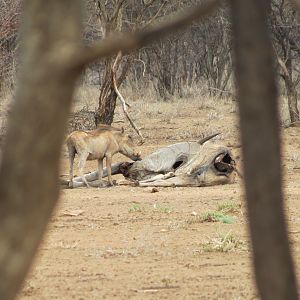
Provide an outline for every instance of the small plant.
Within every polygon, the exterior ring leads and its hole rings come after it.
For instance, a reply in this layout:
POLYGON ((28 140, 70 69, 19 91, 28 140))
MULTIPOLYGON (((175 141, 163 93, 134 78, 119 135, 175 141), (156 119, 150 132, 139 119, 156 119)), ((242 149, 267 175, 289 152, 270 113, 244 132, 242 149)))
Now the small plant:
POLYGON ((210 240, 202 245, 202 250, 205 252, 228 252, 240 250, 246 250, 246 247, 245 242, 236 237, 229 230, 229 232, 224 235, 225 234, 218 234, 218 236, 214 238, 210 238, 210 240))
POLYGON ((200 222, 221 222, 226 224, 230 224, 234 223, 234 219, 232 216, 224 214, 220 212, 208 212, 200 216, 200 222))
POLYGON ((226 202, 224 203, 220 203, 218 206, 216 211, 210 211, 206 212, 199 216, 197 216, 186 221, 188 223, 186 224, 191 224, 207 222, 219 222, 227 224, 231 224, 235 222, 235 217, 229 214, 233 214, 239 212, 241 208, 241 206, 242 205, 231 202, 226 202))
POLYGON ((237 213, 239 212, 241 208, 241 204, 239 204, 232 202, 225 202, 223 203, 219 203, 217 209, 217 211, 222 213, 223 214, 228 214, 233 213, 231 214, 237 213))
POLYGON ((166 213, 168 214, 172 212, 172 209, 169 207, 160 205, 159 203, 155 203, 153 206, 155 207, 153 208, 161 212, 166 213))
POLYGON ((142 212, 142 210, 139 204, 133 204, 132 207, 130 207, 128 211, 131 213, 136 212, 142 212))

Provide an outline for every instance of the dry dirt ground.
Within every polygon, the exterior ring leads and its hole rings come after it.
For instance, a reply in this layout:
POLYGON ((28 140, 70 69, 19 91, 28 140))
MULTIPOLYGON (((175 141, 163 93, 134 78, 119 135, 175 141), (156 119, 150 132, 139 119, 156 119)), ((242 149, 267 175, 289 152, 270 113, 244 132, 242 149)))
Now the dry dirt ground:
MULTIPOLYGON (((233 300, 244 299, 258 299, 253 280, 244 194, 242 183, 238 178, 235 183, 230 185, 201 188, 159 188, 158 193, 152 193, 146 188, 118 186, 104 189, 90 188, 82 188, 71 190, 63 190, 43 241, 40 246, 35 262, 19 296, 18 300, 37 299, 227 299, 233 300), (229 215, 230 223, 204 221, 207 212, 229 215), (227 213, 221 210, 221 205, 225 206, 227 213)), ((153 103, 134 102, 132 114, 148 141, 141 148, 144 155, 162 146, 185 140, 195 140, 197 137, 219 131, 223 133, 217 141, 230 147, 238 158, 240 154, 235 103, 231 101, 206 99, 184 99, 166 103, 153 103)), ((285 180, 286 212, 289 223, 289 230, 294 256, 299 271, 300 264, 300 128, 283 129, 283 156, 285 180)), ((68 167, 66 152, 63 152, 62 173, 67 175, 68 167)), ((96 162, 89 162, 85 171, 93 171, 96 167, 96 162)), ((116 119, 123 119, 122 114, 118 111, 116 119)), ((114 161, 125 159, 121 156, 116 156, 114 161)))

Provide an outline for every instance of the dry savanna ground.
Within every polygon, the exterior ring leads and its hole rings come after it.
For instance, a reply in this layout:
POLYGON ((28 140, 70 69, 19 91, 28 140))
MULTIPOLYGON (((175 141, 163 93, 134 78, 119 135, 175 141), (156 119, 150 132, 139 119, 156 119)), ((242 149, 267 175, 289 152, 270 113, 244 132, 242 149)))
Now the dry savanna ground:
MULTIPOLYGON (((36 299, 226 299, 234 300, 243 299, 258 299, 253 280, 245 203, 242 182, 237 178, 235 184, 202 188, 159 188, 157 193, 152 193, 146 188, 118 186, 104 189, 90 188, 82 188, 71 190, 63 190, 43 241, 40 246, 35 262, 19 296, 19 300, 36 299)), ((147 140, 140 150, 145 155, 162 146, 185 140, 194 140, 201 136, 217 132, 223 133, 216 140, 230 147, 236 157, 240 157, 239 127, 237 121, 237 112, 236 103, 231 100, 219 100, 192 93, 181 99, 172 99, 168 102, 156 102, 148 95, 140 95, 127 91, 126 96, 132 105, 131 113, 147 140)), ((300 179, 300 128, 282 128, 283 144, 284 182, 286 201, 286 213, 289 224, 289 232, 297 269, 300 270, 300 215, 299 211, 300 179)), ((93 109, 98 94, 89 88, 78 92, 74 111, 85 105, 93 109)), ((64 149, 61 174, 68 174, 67 156, 64 149)), ((284 102, 281 106, 282 116, 282 124, 286 123, 286 110, 284 102)), ((86 172, 95 170, 97 162, 88 162, 86 172)), ((115 119, 119 121, 125 119, 118 107, 115 119)), ((117 155, 114 160, 124 160, 123 156, 117 155)), ((129 131, 131 130, 126 122, 121 124, 129 131)), ((241 169, 241 158, 238 165, 241 169)))

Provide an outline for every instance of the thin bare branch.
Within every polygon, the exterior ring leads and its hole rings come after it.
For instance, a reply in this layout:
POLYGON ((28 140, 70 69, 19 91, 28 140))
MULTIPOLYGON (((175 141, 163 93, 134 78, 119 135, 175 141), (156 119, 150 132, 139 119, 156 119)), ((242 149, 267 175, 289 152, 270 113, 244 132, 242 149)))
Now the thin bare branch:
POLYGON ((142 76, 145 77, 146 65, 146 63, 141 59, 135 59, 135 61, 141 62, 143 65, 143 71, 142 76))
POLYGON ((155 0, 151 0, 149 1, 143 1, 143 4, 147 7, 148 7, 153 4, 155 0))
POLYGON ((123 53, 134 50, 162 37, 186 26, 197 20, 205 17, 214 12, 221 2, 221 0, 210 0, 204 4, 192 8, 183 13, 178 14, 166 21, 156 25, 151 28, 138 31, 134 33, 124 34, 106 38, 98 42, 79 53, 78 57, 72 58, 71 65, 76 68, 81 68, 85 65, 95 60, 100 58, 115 55, 119 50, 123 53))
POLYGON ((140 131, 137 127, 133 121, 130 117, 128 113, 127 108, 128 105, 118 89, 116 79, 116 75, 117 69, 122 58, 122 54, 120 51, 117 56, 113 65, 112 72, 113 85, 116 92, 122 104, 122 108, 125 115, 131 125, 140 137, 141 138, 141 142, 144 143, 144 138, 140 131))
POLYGON ((145 27, 146 27, 153 23, 157 18, 164 7, 167 3, 169 1, 165 0, 160 6, 156 13, 144 26, 145 27))
POLYGON ((109 21, 112 22, 110 21, 115 21, 119 14, 121 8, 125 0, 120 0, 117 5, 112 15, 112 16, 109 21))
POLYGON ((101 16, 101 20, 107 23, 108 21, 108 17, 107 12, 105 8, 105 3, 103 1, 99 0, 94 0, 96 7, 98 8, 99 16, 101 16))
POLYGON ((289 73, 285 64, 282 59, 277 56, 277 59, 278 63, 282 69, 284 73, 284 76, 289 77, 290 77, 289 73))

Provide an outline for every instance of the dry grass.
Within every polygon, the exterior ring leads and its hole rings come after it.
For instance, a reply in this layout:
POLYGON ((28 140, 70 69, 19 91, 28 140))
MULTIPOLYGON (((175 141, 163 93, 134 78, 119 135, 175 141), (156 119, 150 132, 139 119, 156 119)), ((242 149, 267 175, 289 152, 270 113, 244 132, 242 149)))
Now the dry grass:
POLYGON ((208 241, 205 242, 201 244, 202 250, 201 252, 222 252, 243 251, 248 251, 248 247, 246 242, 242 240, 238 237, 234 235, 231 231, 230 231, 225 234, 217 234, 217 236, 212 238, 208 238, 208 241))
MULTIPOLYGON (((197 85, 187 88, 182 98, 176 95, 172 97, 169 101, 159 101, 153 88, 144 89, 127 86, 121 86, 121 92, 132 106, 136 114, 143 113, 149 116, 155 116, 158 114, 163 114, 169 118, 176 117, 184 117, 187 115, 186 110, 182 107, 192 107, 196 111, 205 109, 210 111, 208 113, 209 118, 214 119, 219 117, 213 112, 234 113, 238 111, 236 101, 232 101, 232 98, 223 98, 221 99, 208 96, 197 85), (223 110, 225 103, 226 110, 223 110)), ((74 95, 74 100, 73 111, 76 111, 86 107, 92 110, 97 107, 99 92, 99 87, 92 85, 83 84, 85 85, 78 85, 74 95)), ((2 110, 14 97, 14 92, 10 87, 6 86, 1 91, 0 109, 2 110)), ((279 108, 282 122, 286 122, 289 118, 287 107, 287 97, 281 97, 279 101, 279 108)))
MULTIPOLYGON (((163 139, 167 141, 188 140, 197 139, 202 136, 214 133, 219 129, 214 126, 225 114, 235 110, 236 104, 229 99, 216 99, 205 96, 198 96, 196 87, 193 94, 191 88, 187 97, 181 98, 173 98, 166 102, 157 100, 154 90, 149 89, 145 90, 140 89, 135 91, 129 87, 122 87, 121 91, 125 98, 132 106, 129 112, 131 116, 144 135, 149 140, 163 139), (180 129, 182 121, 182 119, 188 120, 184 130, 180 129), (168 129, 163 131, 158 129, 168 129), (152 130, 157 128, 158 130, 152 130)), ((75 102, 73 108, 74 111, 78 111, 84 107, 91 110, 97 106, 99 93, 98 89, 86 85, 78 88, 75 95, 75 102)), ((115 114, 115 120, 124 122, 125 128, 130 129, 122 111, 120 103, 117 102, 115 114)), ((230 123, 226 131, 222 130, 226 135, 234 129, 230 123)))
POLYGON ((236 214, 241 212, 241 203, 229 202, 223 202, 218 204, 217 211, 222 213, 225 214, 236 214))
MULTIPOLYGON (((168 101, 158 101, 157 96, 153 88, 143 89, 135 89, 134 87, 122 86, 121 91, 125 98, 132 106, 129 113, 148 141, 159 139, 169 141, 195 140, 200 137, 218 132, 223 134, 216 139, 227 140, 234 140, 233 143, 237 142, 238 138, 238 125, 237 118, 230 118, 233 114, 237 115, 238 110, 237 106, 237 102, 229 98, 218 99, 213 97, 205 96, 203 90, 199 87, 195 86, 187 88, 182 98, 175 96, 168 101), (221 120, 228 121, 226 128, 223 127, 221 120), (183 118, 185 123, 185 127, 182 127, 183 118)), ((80 86, 76 89, 74 97, 73 112, 78 112, 83 108, 92 111, 97 107, 99 94, 99 87, 85 84, 80 86)), ((0 103, 0 130, 4 133, 6 125, 6 112, 13 98, 13 92, 7 88, 2 94, 2 99, 0 103)), ((285 126, 289 124, 289 118, 286 97, 281 97, 280 102, 281 125, 285 126)), ((120 104, 118 100, 115 115, 115 120, 123 122, 122 126, 133 132, 123 114, 120 104)))

